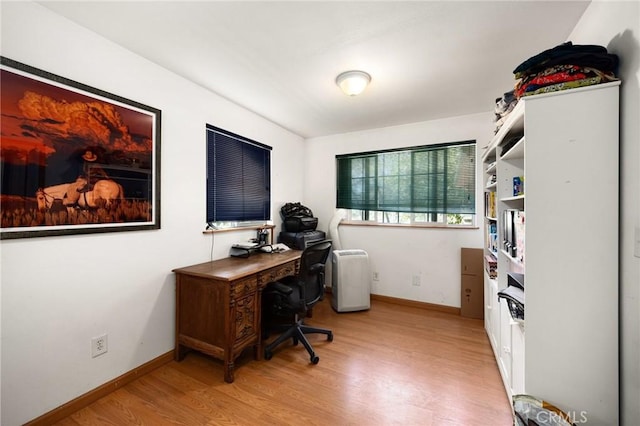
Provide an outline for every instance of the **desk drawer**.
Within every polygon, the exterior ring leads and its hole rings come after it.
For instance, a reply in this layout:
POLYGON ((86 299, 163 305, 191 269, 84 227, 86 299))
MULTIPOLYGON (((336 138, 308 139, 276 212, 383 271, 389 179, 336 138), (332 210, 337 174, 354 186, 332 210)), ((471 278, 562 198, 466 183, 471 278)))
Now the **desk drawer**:
POLYGON ((291 276, 296 274, 296 268, 297 262, 289 262, 289 263, 275 267, 265 271, 261 272, 258 277, 258 281, 259 285, 264 286, 271 282, 277 281, 287 276, 291 276))
POLYGON ((235 341, 239 342, 248 338, 253 338, 257 336, 258 322, 258 317, 257 296, 253 294, 236 301, 235 312, 235 341))
POLYGON ((241 296, 249 294, 257 289, 257 278, 254 276, 247 278, 233 283, 233 287, 232 292, 233 298, 237 298, 241 296))

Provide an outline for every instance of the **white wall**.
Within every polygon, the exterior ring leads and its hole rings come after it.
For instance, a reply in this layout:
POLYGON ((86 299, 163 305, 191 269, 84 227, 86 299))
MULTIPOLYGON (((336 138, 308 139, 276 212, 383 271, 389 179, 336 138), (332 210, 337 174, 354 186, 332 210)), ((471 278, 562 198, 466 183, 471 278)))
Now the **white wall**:
MULTIPOLYGON (((339 230, 343 248, 357 248, 366 250, 369 255, 372 270, 379 273, 379 281, 373 281, 372 293, 376 294, 456 307, 460 307, 460 247, 483 247, 483 231, 481 216, 478 229, 458 229, 369 227, 340 225, 339 230), (414 274, 421 277, 420 287, 411 285, 414 274)), ((328 224, 334 213, 336 204, 335 155, 383 149, 469 140, 477 140, 478 158, 493 135, 492 113, 485 113, 358 132, 308 139, 305 158, 306 177, 305 202, 319 218, 319 229, 327 230, 328 224)), ((483 198, 481 169, 477 169, 478 190, 476 212, 483 213, 483 198)), ((487 110, 492 109, 492 100, 487 100, 487 110)))
MULTIPOLYGON (((575 44, 599 44, 607 47, 610 52, 619 55, 621 64, 619 74, 621 78, 620 157, 621 161, 620 186, 621 209, 620 220, 620 322, 621 362, 620 366, 621 398, 621 424, 628 425, 637 424, 640 417, 640 259, 634 256, 633 246, 634 229, 640 228, 640 125, 639 119, 640 113, 640 5, 637 1, 629 2, 595 1, 590 5, 569 37, 575 44)), ((615 283, 603 283, 609 285, 615 283)))
MULTIPOLYGON (((128 371, 173 349, 174 343, 174 277, 170 269, 209 260, 211 252, 212 236, 202 234, 205 222, 205 124, 209 123, 272 146, 273 217, 277 218, 279 207, 286 201, 303 199, 302 167, 303 139, 193 84, 33 3, 2 2, 1 55, 162 110, 161 230, 14 240, 1 242, 2 315, 1 380, 2 411, 1 424, 11 426, 24 423, 128 371), (90 357, 90 338, 108 332, 108 353, 95 359, 90 357)), ((234 233, 216 234, 213 258, 226 257, 231 242, 246 236, 234 233)))

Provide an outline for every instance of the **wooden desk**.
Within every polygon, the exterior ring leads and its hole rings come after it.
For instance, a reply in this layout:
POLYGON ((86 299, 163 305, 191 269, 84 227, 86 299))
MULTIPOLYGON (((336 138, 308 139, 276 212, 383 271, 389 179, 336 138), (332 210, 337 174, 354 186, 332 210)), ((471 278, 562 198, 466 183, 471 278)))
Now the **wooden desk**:
POLYGON ((247 258, 227 258, 172 270, 176 275, 176 322, 175 359, 180 362, 190 348, 210 355, 224 361, 224 381, 231 383, 234 379, 234 360, 249 346, 254 346, 254 357, 260 360, 262 356, 261 325, 261 299, 262 291, 269 283, 297 273, 302 251, 292 250, 280 253, 256 253, 247 258))

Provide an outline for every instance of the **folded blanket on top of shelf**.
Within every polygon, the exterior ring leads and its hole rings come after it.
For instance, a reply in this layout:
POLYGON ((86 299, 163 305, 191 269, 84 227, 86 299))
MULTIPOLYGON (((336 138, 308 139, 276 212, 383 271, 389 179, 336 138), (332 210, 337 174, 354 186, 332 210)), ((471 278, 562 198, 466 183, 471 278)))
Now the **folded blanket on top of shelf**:
POLYGON ((570 41, 550 49, 546 50, 526 60, 515 68, 514 75, 517 80, 514 91, 516 99, 526 96, 609 82, 617 80, 616 76, 619 60, 617 55, 608 53, 606 47, 594 45, 575 45, 570 41))
POLYGON ((494 134, 498 132, 521 97, 605 83, 618 80, 616 76, 619 63, 619 59, 617 55, 609 53, 605 47, 597 45, 574 45, 570 40, 555 47, 546 50, 529 58, 517 66, 513 72, 516 79, 514 90, 507 92, 500 98, 496 98, 494 134))

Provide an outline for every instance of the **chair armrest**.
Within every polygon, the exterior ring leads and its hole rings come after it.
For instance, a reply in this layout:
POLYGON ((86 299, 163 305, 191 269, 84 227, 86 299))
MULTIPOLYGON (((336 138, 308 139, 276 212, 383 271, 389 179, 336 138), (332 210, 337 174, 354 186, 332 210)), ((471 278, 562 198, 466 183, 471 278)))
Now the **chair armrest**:
POLYGON ((324 271, 326 265, 319 263, 312 265, 309 269, 310 272, 316 274, 318 274, 324 271))
POLYGON ((278 292, 288 296, 289 295, 293 292, 293 288, 289 286, 283 284, 279 282, 274 282, 269 284, 269 287, 274 290, 278 292))

